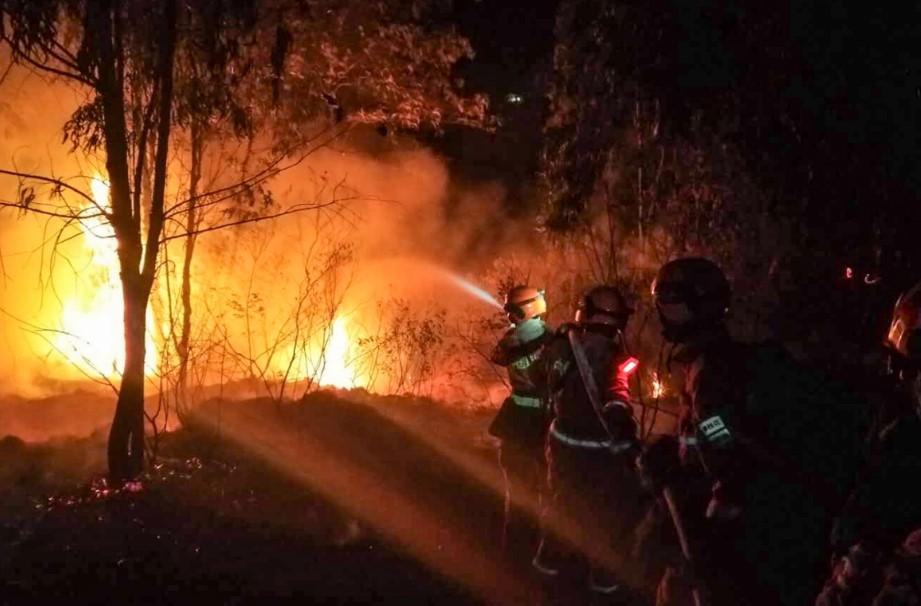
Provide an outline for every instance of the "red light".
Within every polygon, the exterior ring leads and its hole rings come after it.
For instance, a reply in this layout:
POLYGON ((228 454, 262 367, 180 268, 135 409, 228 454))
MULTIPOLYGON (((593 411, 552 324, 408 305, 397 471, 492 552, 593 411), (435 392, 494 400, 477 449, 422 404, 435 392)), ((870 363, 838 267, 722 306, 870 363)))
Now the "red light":
POLYGON ((849 280, 853 278, 854 273, 852 268, 850 267, 846 267, 845 270, 845 278, 849 280))
POLYGON ((639 366, 639 361, 634 357, 630 357, 620 364, 618 368, 619 372, 628 375, 632 374, 639 366))

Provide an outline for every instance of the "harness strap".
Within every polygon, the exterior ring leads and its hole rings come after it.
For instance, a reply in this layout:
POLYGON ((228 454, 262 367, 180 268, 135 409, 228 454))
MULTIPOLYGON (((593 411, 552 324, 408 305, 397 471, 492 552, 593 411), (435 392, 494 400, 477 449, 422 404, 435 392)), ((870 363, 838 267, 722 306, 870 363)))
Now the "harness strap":
POLYGON ((590 440, 577 438, 564 433, 557 428, 555 419, 551 424, 550 429, 550 435, 561 443, 571 447, 576 448, 595 450, 608 450, 614 454, 618 454, 626 451, 632 447, 632 441, 626 440, 616 442, 610 439, 606 440, 590 440))

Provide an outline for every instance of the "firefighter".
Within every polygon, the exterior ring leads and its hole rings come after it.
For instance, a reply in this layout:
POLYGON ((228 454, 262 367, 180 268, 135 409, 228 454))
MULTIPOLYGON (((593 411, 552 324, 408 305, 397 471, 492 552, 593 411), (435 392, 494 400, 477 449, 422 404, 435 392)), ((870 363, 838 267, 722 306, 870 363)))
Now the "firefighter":
POLYGON ((822 606, 839 606, 868 603, 880 591, 879 604, 921 604, 921 596, 916 593, 921 581, 918 564, 921 557, 921 501, 917 500, 915 485, 921 474, 921 282, 898 299, 884 343, 889 355, 889 387, 868 438, 869 460, 836 523, 832 534, 833 572, 816 603, 822 606), (900 601, 899 595, 912 595, 916 602, 900 601))
POLYGON ((573 323, 562 327, 547 348, 544 364, 553 413, 547 441, 548 478, 550 497, 545 514, 545 535, 532 564, 546 577, 556 577, 562 573, 561 563, 571 562, 569 578, 586 576, 590 592, 600 597, 614 594, 625 595, 620 578, 615 572, 617 556, 627 553, 627 538, 638 513, 639 483, 631 465, 637 451, 637 426, 631 406, 628 379, 638 363, 626 353, 624 331, 632 310, 615 287, 603 285, 590 289, 581 300, 573 323))
POLYGON ((673 345, 669 363, 677 372, 684 412, 679 449, 667 440, 645 452, 639 467, 648 474, 665 473, 665 477, 651 478, 651 485, 674 487, 666 500, 678 534, 687 536, 686 566, 670 568, 659 588, 659 604, 690 603, 687 592, 693 590, 714 606, 759 605, 783 606, 807 603, 815 593, 822 566, 822 527, 826 524, 824 503, 816 498, 809 483, 786 466, 800 457, 785 450, 784 436, 798 432, 794 396, 789 401, 757 405, 751 364, 753 347, 732 340, 726 326, 731 294, 729 282, 718 266, 705 258, 691 257, 670 261, 660 269, 653 285, 653 296, 665 339, 673 345), (660 460, 670 452, 678 453, 679 460, 672 463, 660 460))
POLYGON ((548 309, 543 291, 527 285, 518 285, 508 291, 504 308, 511 325, 493 351, 490 361, 507 369, 512 392, 504 402, 489 428, 489 433, 501 441, 499 460, 505 484, 505 495, 502 534, 502 545, 507 548, 512 543, 526 543, 522 547, 532 554, 538 539, 538 532, 532 515, 520 512, 519 508, 538 510, 545 474, 543 449, 549 418, 547 406, 541 387, 534 379, 544 345, 553 334, 543 319, 548 309), (510 534, 516 534, 514 541, 510 541, 510 534))

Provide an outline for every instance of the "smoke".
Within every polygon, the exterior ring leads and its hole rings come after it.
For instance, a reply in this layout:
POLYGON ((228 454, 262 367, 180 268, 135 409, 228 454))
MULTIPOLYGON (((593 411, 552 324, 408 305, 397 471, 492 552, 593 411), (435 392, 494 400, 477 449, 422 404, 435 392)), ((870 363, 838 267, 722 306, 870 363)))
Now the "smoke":
MULTIPOLYGON (((73 228, 64 230, 64 238, 55 245, 55 235, 64 227, 55 220, 4 209, 0 214, 0 367, 7 378, 3 390, 35 395, 41 389, 36 383, 40 375, 70 374, 55 357, 46 339, 51 335, 40 330, 60 328, 61 301, 71 295, 75 286, 75 276, 84 268, 79 264, 66 268, 66 260, 76 248, 75 243, 66 241, 74 232, 73 228)), ((93 173, 93 164, 82 154, 72 154, 62 139, 62 126, 80 102, 78 92, 66 86, 52 84, 48 80, 26 70, 14 66, 3 81, 0 97, 0 168, 67 178, 93 173)), ((18 194, 18 181, 13 177, 0 174, 0 202, 16 202, 18 194)), ((37 199, 47 193, 47 189, 35 188, 37 199)), ((6 64, 9 58, 0 55, 0 64, 6 64)))
MULTIPOLYGON (((509 244, 531 236, 504 218, 505 191, 500 184, 489 182, 459 184, 444 158, 408 137, 378 135, 371 129, 360 129, 314 152, 305 161, 269 182, 276 211, 306 202, 339 202, 322 210, 286 216, 270 222, 214 232, 200 238, 193 265, 194 330, 199 341, 215 340, 219 322, 232 327, 224 337, 239 349, 243 322, 258 316, 266 347, 282 330, 305 282, 330 269, 314 304, 323 299, 330 312, 350 314, 353 323, 379 332, 383 301, 404 301, 416 310, 428 307, 463 309, 472 304, 485 308, 444 277, 446 272, 482 273, 509 244)), ((61 222, 6 209, 0 215, 0 369, 8 375, 3 391, 34 397, 50 395, 49 380, 80 380, 93 369, 80 368, 81 352, 62 350, 56 331, 71 329, 61 322, 67 302, 80 298, 83 313, 92 314, 92 290, 118 279, 113 273, 99 274, 76 225, 64 231, 64 243, 53 246, 61 222)), ((78 91, 15 67, 3 83, 0 113, 0 167, 63 177, 85 176, 74 183, 89 191, 89 178, 103 173, 99 160, 74 152, 62 140, 63 126, 81 100, 78 91)), ((170 324, 178 322, 178 273, 184 246, 180 239, 163 252, 163 264, 152 303, 157 314, 151 331, 160 345, 170 338, 170 324)), ((182 134, 177 133, 169 190, 180 196, 187 183, 182 134)), ((0 176, 0 200, 16 201, 18 182, 12 177, 0 176)), ((213 153, 210 170, 221 182, 234 177, 220 174, 226 159, 213 153)), ((108 339, 119 339, 120 323, 107 317, 108 339)))

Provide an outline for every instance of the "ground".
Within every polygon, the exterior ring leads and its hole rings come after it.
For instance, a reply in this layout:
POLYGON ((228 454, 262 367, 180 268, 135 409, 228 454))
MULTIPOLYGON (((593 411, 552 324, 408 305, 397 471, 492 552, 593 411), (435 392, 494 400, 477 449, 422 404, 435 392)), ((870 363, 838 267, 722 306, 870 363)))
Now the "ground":
POLYGON ((495 451, 484 432, 492 413, 448 408, 427 400, 376 397, 356 392, 339 397, 327 392, 296 402, 277 404, 266 400, 232 401, 215 400, 202 405, 187 427, 161 437, 157 457, 140 485, 114 490, 104 483, 104 431, 82 439, 58 439, 38 445, 7 436, 0 445, 0 603, 13 604, 66 599, 68 603, 242 603, 261 602, 412 604, 535 603, 541 593, 524 550, 501 551, 498 539, 502 518, 502 483, 495 461, 495 451))

